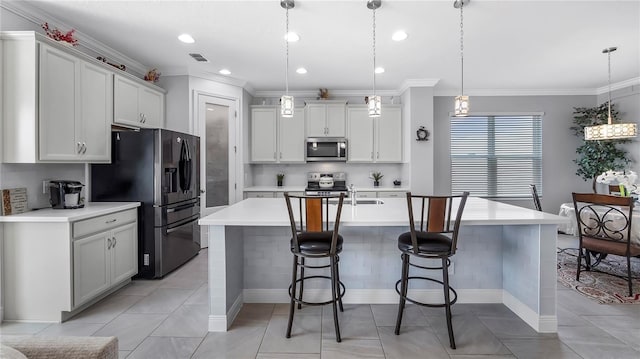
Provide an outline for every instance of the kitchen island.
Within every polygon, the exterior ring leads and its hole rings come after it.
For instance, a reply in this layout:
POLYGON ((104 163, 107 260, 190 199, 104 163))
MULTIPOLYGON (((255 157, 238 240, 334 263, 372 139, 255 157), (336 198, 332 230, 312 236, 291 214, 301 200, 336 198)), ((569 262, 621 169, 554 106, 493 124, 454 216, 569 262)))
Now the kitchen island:
MULTIPOLYGON (((456 255, 452 259, 450 282, 459 294, 459 303, 503 303, 538 332, 557 332, 556 301, 556 252, 557 226, 566 222, 567 218, 474 197, 468 199, 462 219, 456 255)), ((237 203, 200 220, 198 224, 209 226, 209 297, 210 302, 209 331, 226 331, 244 302, 287 303, 291 269, 291 256, 289 245, 291 234, 285 202, 282 198, 252 198, 237 203)), ((347 288, 344 303, 397 304, 399 299, 394 287, 401 274, 400 252, 397 248, 397 236, 408 230, 408 217, 405 198, 384 198, 380 204, 345 204, 342 211, 340 232, 345 240, 340 261, 341 279, 347 288)), ((442 289, 430 284, 418 283, 410 289, 410 295, 418 299, 437 301, 442 298, 442 289)), ((305 297, 310 299, 328 296, 328 290, 324 283, 305 282, 305 297)), ((426 275, 438 276, 437 270, 426 275)))

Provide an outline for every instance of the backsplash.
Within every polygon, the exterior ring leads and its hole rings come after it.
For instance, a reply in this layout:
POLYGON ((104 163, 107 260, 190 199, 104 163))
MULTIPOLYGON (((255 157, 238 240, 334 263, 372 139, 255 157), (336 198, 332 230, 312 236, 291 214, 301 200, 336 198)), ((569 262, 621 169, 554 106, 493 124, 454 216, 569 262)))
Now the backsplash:
POLYGON ((306 176, 308 172, 319 172, 324 173, 341 172, 345 172, 347 176, 347 185, 353 184, 357 187, 373 187, 373 180, 369 178, 370 172, 375 171, 381 172, 384 176, 380 182, 380 187, 392 187, 394 180, 398 179, 402 181, 402 187, 409 187, 409 178, 402 178, 403 169, 407 164, 389 164, 367 163, 358 164, 346 163, 335 163, 327 162, 323 163, 285 164, 278 165, 272 164, 252 164, 252 186, 276 186, 276 173, 285 173, 284 186, 306 186, 307 182, 306 176))
MULTIPOLYGON (((49 200, 49 194, 42 194, 42 180, 58 179, 73 180, 79 181, 85 184, 85 169, 84 164, 0 164, 0 188, 4 189, 25 187, 27 188, 28 208, 33 209, 37 208, 50 207, 49 200)), ((82 193, 86 198, 86 189, 83 189, 82 193)))

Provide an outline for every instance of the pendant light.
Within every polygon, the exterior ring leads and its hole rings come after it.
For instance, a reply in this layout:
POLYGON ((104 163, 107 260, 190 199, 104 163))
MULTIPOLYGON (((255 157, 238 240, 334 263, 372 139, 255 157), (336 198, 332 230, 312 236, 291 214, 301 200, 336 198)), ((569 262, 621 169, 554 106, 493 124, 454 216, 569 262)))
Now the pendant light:
POLYGON ((461 71, 461 86, 460 95, 455 97, 454 108, 454 113, 456 117, 460 117, 467 116, 469 111, 469 97, 464 95, 464 58, 463 54, 464 48, 463 34, 464 36, 463 25, 463 7, 468 4, 472 0, 455 0, 454 3, 454 8, 460 9, 460 49, 461 71))
POLYGON ((289 96, 288 79, 289 55, 289 40, 288 36, 289 32, 289 9, 295 8, 295 4, 294 0, 281 0, 280 4, 282 8, 286 9, 286 30, 285 34, 286 52, 285 80, 285 94, 281 98, 281 117, 293 117, 294 113, 294 96, 289 96))
POLYGON ((585 127, 584 132, 585 136, 585 140, 602 140, 619 139, 632 138, 637 136, 637 124, 633 123, 612 123, 611 108, 611 53, 617 50, 617 47, 612 47, 602 50, 602 53, 606 53, 608 56, 608 124, 585 127))
POLYGON ((381 117, 381 97, 376 95, 376 75, 375 71, 376 67, 376 28, 375 15, 376 11, 381 5, 381 0, 368 0, 367 3, 367 8, 372 10, 373 14, 372 29, 373 47, 373 67, 372 71, 373 77, 373 95, 368 97, 368 109, 369 117, 381 117))

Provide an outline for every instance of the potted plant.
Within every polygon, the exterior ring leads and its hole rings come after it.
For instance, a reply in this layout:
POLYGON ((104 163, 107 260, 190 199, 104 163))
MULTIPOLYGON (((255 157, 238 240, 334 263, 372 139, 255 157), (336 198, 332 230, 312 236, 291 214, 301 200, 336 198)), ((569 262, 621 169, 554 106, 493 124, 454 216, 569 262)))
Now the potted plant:
POLYGON ((374 181, 374 187, 378 187, 380 183, 380 179, 383 178, 384 175, 380 172, 371 172, 371 177, 374 181))
POLYGON ((283 182, 285 175, 284 173, 279 173, 275 176, 277 177, 277 185, 278 187, 282 187, 283 186, 283 182))
MULTIPOLYGON (((626 168, 630 161, 627 151, 618 147, 617 145, 630 142, 630 139, 623 139, 596 141, 588 141, 584 140, 584 128, 588 126, 599 125, 608 123, 608 113, 607 102, 598 106, 591 108, 580 107, 574 109, 574 125, 570 129, 582 140, 582 144, 575 150, 579 157, 573 161, 579 166, 576 174, 586 181, 591 180, 593 192, 596 193, 596 180, 599 175, 610 170, 620 170, 626 168)), ((614 123, 619 113, 615 111, 614 104, 611 104, 611 113, 614 123)))

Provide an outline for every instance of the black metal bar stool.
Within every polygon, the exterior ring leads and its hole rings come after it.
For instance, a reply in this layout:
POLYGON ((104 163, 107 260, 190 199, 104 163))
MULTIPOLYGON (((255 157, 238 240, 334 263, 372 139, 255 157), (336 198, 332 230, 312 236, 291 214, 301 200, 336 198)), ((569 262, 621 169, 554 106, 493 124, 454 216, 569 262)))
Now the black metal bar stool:
POLYGON ((399 335, 403 312, 406 301, 419 305, 429 307, 445 307, 448 332, 451 348, 456 349, 451 317, 451 307, 457 300, 457 292, 449 286, 448 269, 450 265, 450 257, 455 254, 457 247, 457 240, 460 221, 469 192, 465 192, 461 195, 453 196, 429 196, 413 195, 408 191, 407 197, 410 231, 400 235, 398 239, 398 247, 402 253, 402 277, 396 284, 396 290, 400 297, 395 333, 399 335), (415 279, 435 282, 443 285, 444 295, 444 303, 433 304, 420 302, 407 296, 409 281, 415 279), (409 266, 430 270, 442 270, 443 281, 432 278, 419 276, 409 276, 409 266), (441 259, 441 267, 429 267, 410 263, 410 256, 431 259, 441 259), (419 221, 414 221, 414 207, 420 210, 419 221), (455 221, 452 221, 452 212, 458 202, 455 221))
POLYGON ((290 339, 296 302, 299 310, 302 304, 309 305, 319 305, 332 304, 337 343, 341 341, 338 318, 337 305, 343 312, 342 298, 345 292, 345 286, 339 279, 338 263, 343 244, 343 238, 338 233, 344 194, 337 196, 294 196, 284 192, 292 231, 291 248, 293 255, 293 267, 291 284, 289 288, 290 308, 286 337, 290 339), (304 281, 312 278, 322 278, 331 280, 331 299, 323 302, 309 302, 303 300, 304 281), (305 268, 310 269, 330 268, 331 275, 305 275, 305 268), (329 265, 310 265, 305 263, 305 258, 329 258, 329 265), (330 230, 329 216, 335 207, 335 216, 333 227, 330 230), (300 267, 300 278, 296 275, 300 267), (296 296, 298 282, 300 289, 296 296))

